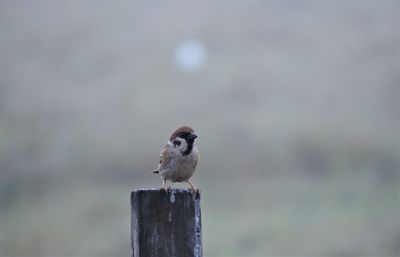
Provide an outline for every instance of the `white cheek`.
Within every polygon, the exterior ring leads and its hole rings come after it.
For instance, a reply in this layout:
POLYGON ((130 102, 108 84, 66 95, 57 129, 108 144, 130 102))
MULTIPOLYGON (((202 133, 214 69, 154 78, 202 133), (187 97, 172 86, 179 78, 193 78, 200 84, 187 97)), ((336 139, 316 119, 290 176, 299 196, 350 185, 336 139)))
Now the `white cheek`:
POLYGON ((167 144, 172 147, 182 152, 186 151, 188 146, 186 140, 182 138, 177 137, 174 141, 179 141, 180 143, 180 145, 179 146, 174 144, 174 143, 169 140, 167 144))
POLYGON ((168 144, 172 146, 176 149, 178 149, 178 150, 183 152, 184 151, 187 149, 187 144, 185 139, 177 137, 174 141, 179 141, 180 143, 180 145, 174 145, 174 143, 169 141, 168 144))
POLYGON ((179 139, 180 143, 181 142, 180 146, 177 147, 181 150, 184 151, 187 149, 187 145, 186 140, 182 139, 179 139))

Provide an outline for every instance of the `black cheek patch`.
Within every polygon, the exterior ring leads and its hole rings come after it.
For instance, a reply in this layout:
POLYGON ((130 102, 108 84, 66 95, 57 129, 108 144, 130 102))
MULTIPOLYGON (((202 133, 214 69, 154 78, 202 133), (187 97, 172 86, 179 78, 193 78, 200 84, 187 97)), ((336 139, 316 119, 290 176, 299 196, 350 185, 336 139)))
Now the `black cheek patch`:
POLYGON ((181 141, 177 140, 176 140, 173 142, 174 146, 180 146, 181 145, 181 141))

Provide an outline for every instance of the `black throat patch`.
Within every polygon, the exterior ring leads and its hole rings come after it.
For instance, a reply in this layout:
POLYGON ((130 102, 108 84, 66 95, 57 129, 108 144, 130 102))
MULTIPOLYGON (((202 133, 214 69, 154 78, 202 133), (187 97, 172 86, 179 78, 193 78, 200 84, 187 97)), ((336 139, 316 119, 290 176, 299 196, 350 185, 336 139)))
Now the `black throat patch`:
POLYGON ((186 151, 183 152, 184 157, 185 156, 188 155, 192 152, 194 141, 195 140, 188 140, 186 139, 187 144, 187 148, 186 151))

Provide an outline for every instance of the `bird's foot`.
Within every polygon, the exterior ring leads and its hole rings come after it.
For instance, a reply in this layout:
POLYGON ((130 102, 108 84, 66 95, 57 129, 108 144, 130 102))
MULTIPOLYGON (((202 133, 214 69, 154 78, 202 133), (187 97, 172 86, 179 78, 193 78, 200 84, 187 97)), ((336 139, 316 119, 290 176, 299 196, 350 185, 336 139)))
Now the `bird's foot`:
POLYGON ((200 190, 198 188, 194 187, 190 187, 189 190, 191 192, 194 194, 195 199, 199 199, 200 197, 200 190))
POLYGON ((168 193, 168 189, 169 190, 172 188, 164 185, 160 188, 162 189, 167 193, 168 193))
POLYGON ((195 187, 190 187, 188 188, 191 192, 195 193, 198 193, 200 191, 195 187))
POLYGON ((185 181, 189 184, 189 190, 191 190, 193 192, 198 193, 198 190, 194 184, 189 180, 185 181))
POLYGON ((196 186, 189 180, 187 180, 187 182, 189 185, 190 186, 189 189, 192 193, 194 193, 196 199, 199 199, 200 197, 200 190, 196 188, 196 186))

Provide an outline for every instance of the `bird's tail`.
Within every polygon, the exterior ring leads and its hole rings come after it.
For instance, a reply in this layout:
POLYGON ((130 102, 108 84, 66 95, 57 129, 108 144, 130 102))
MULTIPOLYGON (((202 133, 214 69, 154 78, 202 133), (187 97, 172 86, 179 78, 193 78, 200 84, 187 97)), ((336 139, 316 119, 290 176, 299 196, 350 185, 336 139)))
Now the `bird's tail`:
POLYGON ((157 170, 156 170, 151 173, 157 174, 160 172, 157 170))

